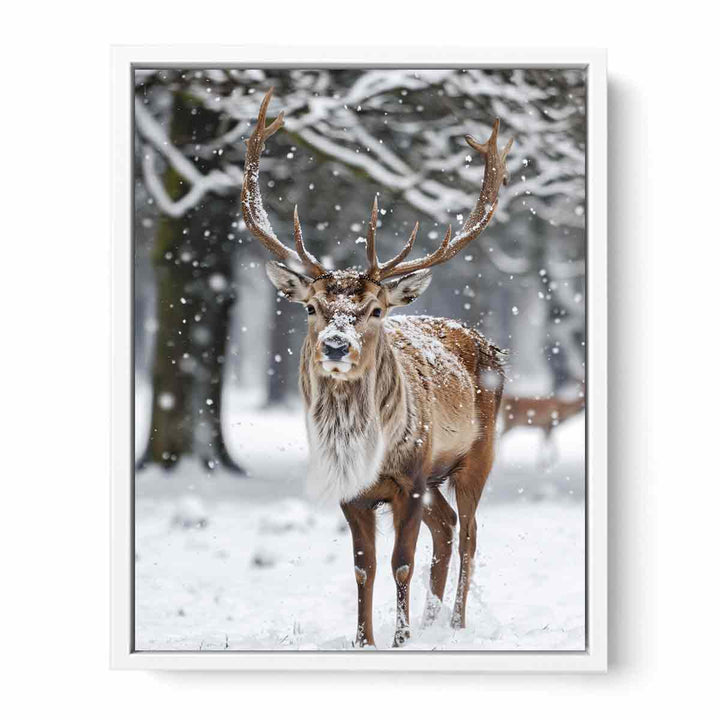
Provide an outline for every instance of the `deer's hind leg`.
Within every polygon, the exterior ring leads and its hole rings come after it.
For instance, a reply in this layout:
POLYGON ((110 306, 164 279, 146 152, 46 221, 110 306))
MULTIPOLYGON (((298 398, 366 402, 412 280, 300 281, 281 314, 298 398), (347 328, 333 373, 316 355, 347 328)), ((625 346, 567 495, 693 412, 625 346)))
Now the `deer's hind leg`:
POLYGON ((462 464, 453 475, 459 520, 459 545, 460 567, 457 591, 452 617, 452 627, 463 629, 466 625, 466 610, 468 593, 472 576, 477 538, 477 530, 476 511, 488 476, 492 467, 494 456, 493 443, 481 439, 473 446, 462 464))
POLYGON ((433 543, 433 554, 431 564, 430 589, 427 598, 423 619, 423 626, 427 626, 433 623, 436 619, 441 607, 445 589, 454 536, 454 531, 457 521, 457 515, 437 487, 428 490, 429 500, 425 505, 423 512, 423 520, 431 532, 433 543))

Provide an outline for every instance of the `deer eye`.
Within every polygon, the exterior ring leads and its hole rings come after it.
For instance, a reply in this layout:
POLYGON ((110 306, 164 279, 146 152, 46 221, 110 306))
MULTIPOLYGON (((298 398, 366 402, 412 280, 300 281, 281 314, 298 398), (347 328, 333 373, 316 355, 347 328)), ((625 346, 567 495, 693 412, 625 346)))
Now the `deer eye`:
POLYGON ((380 307, 373 309, 372 313, 371 311, 371 316, 376 317, 380 317, 382 312, 380 307))
POLYGON ((306 306, 306 311, 308 315, 314 315, 316 312, 315 308, 311 305, 307 305, 309 306, 306 306))

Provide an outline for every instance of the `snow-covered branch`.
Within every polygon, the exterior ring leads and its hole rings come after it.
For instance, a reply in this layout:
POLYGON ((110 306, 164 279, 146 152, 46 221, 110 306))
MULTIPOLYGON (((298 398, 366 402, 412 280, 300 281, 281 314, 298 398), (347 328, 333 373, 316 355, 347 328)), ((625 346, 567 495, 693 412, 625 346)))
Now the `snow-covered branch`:
MULTIPOLYGON (((290 82, 277 87, 270 112, 285 109, 285 129, 318 156, 362 173, 383 188, 400 194, 409 206, 444 224, 474 205, 483 174, 482 161, 469 153, 462 136, 468 133, 480 137, 488 135, 494 117, 501 117, 501 135, 516 137, 509 160, 510 186, 504 191, 496 219, 503 223, 510 215, 526 213, 540 217, 557 226, 583 228, 585 149, 575 136, 581 137, 584 124, 582 89, 578 100, 558 83, 563 77, 539 80, 533 71, 515 70, 502 74, 476 69, 440 69, 436 70, 384 69, 359 73, 347 86, 338 85, 330 70, 295 71, 290 82)), ((276 72, 263 70, 206 70, 187 73, 187 91, 208 110, 226 115, 233 123, 214 139, 193 148, 193 154, 205 158, 216 152, 236 147, 251 128, 256 116, 260 90, 280 79, 276 72)), ((140 101, 136 118, 141 135, 181 176, 189 185, 187 198, 174 202, 152 190, 164 207, 176 214, 207 192, 235 186, 238 173, 225 169, 202 178, 191 160, 168 142, 165 132, 140 101)), ((154 162, 152 156, 143 163, 151 185, 157 189, 157 178, 152 177, 154 162)))
POLYGON ((241 186, 243 173, 237 167, 229 166, 224 170, 214 170, 206 174, 199 172, 192 161, 173 145, 162 126, 156 121, 140 100, 136 98, 135 105, 136 127, 144 140, 142 160, 142 171, 146 187, 163 212, 172 217, 180 217, 195 206, 207 192, 223 192, 241 186), (173 200, 166 191, 164 183, 157 170, 157 156, 159 152, 170 167, 172 167, 188 186, 188 190, 179 200, 173 200))
MULTIPOLYGON (((499 82, 497 76, 477 69, 462 71, 447 69, 428 71, 401 69, 364 72, 346 89, 332 93, 327 72, 319 71, 275 97, 273 107, 286 109, 286 129, 324 157, 363 172, 386 189, 400 191, 411 206, 443 223, 475 204, 475 190, 482 181, 482 163, 469 156, 463 138, 464 134, 486 135, 495 116, 502 118, 502 133, 515 136, 516 143, 509 160, 511 184, 497 214, 501 222, 514 212, 530 212, 558 225, 581 227, 585 220, 575 210, 584 200, 584 150, 573 141, 571 133, 581 119, 575 106, 559 104, 557 87, 540 87, 522 70, 513 71, 509 81, 499 82), (422 97, 433 104, 434 120, 426 119, 422 97)), ((195 96, 209 108, 220 107, 238 122, 222 140, 234 143, 253 120, 257 109, 257 94, 254 87, 218 97, 199 84, 194 89, 195 96)))

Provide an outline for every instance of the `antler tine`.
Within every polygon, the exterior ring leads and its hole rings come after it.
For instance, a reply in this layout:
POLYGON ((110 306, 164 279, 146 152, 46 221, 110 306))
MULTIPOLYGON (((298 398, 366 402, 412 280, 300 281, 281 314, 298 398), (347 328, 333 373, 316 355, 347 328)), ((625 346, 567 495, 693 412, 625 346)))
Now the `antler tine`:
POLYGON ((306 268, 310 270, 313 277, 316 277, 325 273, 325 269, 313 255, 306 248, 304 244, 297 206, 295 204, 293 217, 294 223, 294 235, 296 251, 301 261, 306 268))
POLYGON ((414 245, 419 228, 419 222, 416 222, 409 239, 403 248, 397 255, 385 263, 381 264, 379 268, 379 278, 382 279, 389 276, 391 270, 404 260, 411 251, 414 245))
POLYGON ((444 255, 449 244, 452 232, 451 226, 449 226, 441 245, 432 253, 407 263, 399 264, 409 252, 415 239, 419 226, 417 222, 410 241, 397 257, 383 266, 382 277, 383 279, 427 268, 444 261, 444 255))
POLYGON ((274 92, 274 87, 271 87, 267 92, 262 101, 258 113, 258 117, 256 123, 256 130, 261 127, 262 131, 262 140, 263 142, 277 132, 284 124, 284 111, 280 111, 277 117, 269 126, 265 127, 266 116, 270 101, 274 92))
POLYGON ((499 130, 499 119, 495 119, 488 142, 482 143, 469 135, 464 136, 468 145, 481 154, 485 160, 485 167, 482 187, 475 206, 469 215, 462 229, 456 236, 452 238, 452 229, 449 228, 441 245, 434 253, 412 261, 396 263, 393 267, 383 268, 380 275, 383 279, 412 272, 445 262, 453 257, 483 232, 489 223, 497 206, 499 189, 502 184, 507 184, 508 174, 505 162, 513 142, 512 137, 502 151, 498 151, 497 142, 499 130))
MULTIPOLYGON (((281 260, 302 264, 314 278, 326 271, 308 252, 303 256, 285 245, 278 239, 271 226, 263 205, 259 185, 259 167, 265 141, 283 126, 284 113, 280 112, 275 120, 266 127, 265 123, 268 108, 274 88, 270 88, 264 97, 259 110, 256 124, 247 143, 244 178, 241 196, 241 205, 243 218, 248 229, 263 245, 267 249, 281 260)), ((296 239, 300 221, 296 221, 296 239)))
MULTIPOLYGON (((501 163, 504 165, 510 150, 515 139, 511 137, 503 149, 500 155, 501 163)), ((504 186, 508 184, 509 174, 506 169, 503 181, 504 186)))
POLYGON ((491 146, 495 145, 496 146, 499 128, 499 119, 496 118, 493 124, 490 137, 487 142, 481 143, 467 133, 464 137, 468 145, 485 156, 486 156, 490 150, 491 146))
POLYGON ((376 250, 376 236, 378 209, 377 196, 375 196, 371 213, 370 223, 368 229, 366 247, 367 251, 368 265, 367 275, 371 278, 377 278, 379 271, 379 265, 376 250))

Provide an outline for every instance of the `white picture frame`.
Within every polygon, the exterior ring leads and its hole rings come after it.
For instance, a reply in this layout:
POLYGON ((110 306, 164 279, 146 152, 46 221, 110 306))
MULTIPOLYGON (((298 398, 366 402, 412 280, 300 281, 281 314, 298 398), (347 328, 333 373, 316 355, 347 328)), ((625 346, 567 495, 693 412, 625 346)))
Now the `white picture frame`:
POLYGON ((112 49, 112 145, 114 184, 112 203, 112 416, 111 459, 111 666, 116 669, 227 670, 529 672, 604 672, 607 668, 607 261, 606 52, 598 49, 372 48, 307 48, 191 45, 117 46, 112 49), (136 652, 133 648, 133 513, 132 292, 132 71, 135 66, 171 66, 360 66, 438 67, 443 66, 516 67, 582 67, 587 69, 587 399, 586 422, 586 650, 582 652, 447 652, 340 651, 336 652, 136 652))

